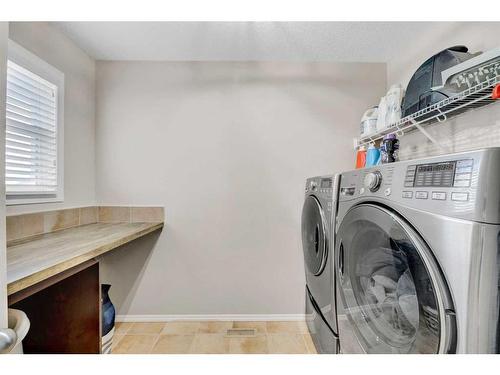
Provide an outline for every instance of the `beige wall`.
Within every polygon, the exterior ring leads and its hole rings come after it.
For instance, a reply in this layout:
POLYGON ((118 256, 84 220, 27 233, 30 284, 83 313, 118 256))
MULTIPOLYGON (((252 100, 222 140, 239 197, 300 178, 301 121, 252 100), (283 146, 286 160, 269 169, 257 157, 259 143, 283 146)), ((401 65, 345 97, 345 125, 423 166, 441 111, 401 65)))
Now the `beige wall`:
POLYGON ((9 38, 57 68, 65 74, 64 139, 65 144, 64 167, 64 184, 65 191, 64 202, 60 203, 11 206, 7 207, 7 214, 13 214, 88 205, 94 205, 96 201, 95 194, 95 61, 87 55, 68 38, 58 30, 45 22, 10 22, 9 38))
MULTIPOLYGON (((472 23, 442 22, 431 25, 425 33, 416 37, 400 55, 397 59, 388 62, 387 67, 388 86, 394 83, 401 83, 405 86, 417 68, 430 56, 448 47, 456 45, 466 45, 473 52, 500 47, 500 22, 492 23, 472 23)), ((500 105, 494 105, 474 111, 442 124, 438 123, 427 127, 428 131, 446 147, 441 151, 417 131, 401 138, 401 150, 400 155, 402 159, 408 159, 451 152, 457 152, 477 148, 495 146, 500 146, 500 105)))
POLYGON ((8 34, 9 26, 8 22, 0 22, 0 104, 0 130, 0 204, 0 328, 5 328, 7 324, 7 304, 6 281, 6 260, 5 205, 5 175, 4 171, 5 157, 4 147, 5 141, 5 104, 6 83, 5 79, 6 75, 7 50, 8 34))
POLYGON ((360 114, 379 98, 386 85, 385 64, 283 63, 229 63, 97 62, 97 196, 100 204, 161 205, 165 207, 166 227, 160 235, 138 241, 106 257, 103 262, 103 280, 112 283, 111 295, 121 314, 300 314, 304 312, 304 277, 300 230, 300 220, 305 180, 308 176, 326 174, 351 168, 354 162, 353 139, 357 134, 360 114))

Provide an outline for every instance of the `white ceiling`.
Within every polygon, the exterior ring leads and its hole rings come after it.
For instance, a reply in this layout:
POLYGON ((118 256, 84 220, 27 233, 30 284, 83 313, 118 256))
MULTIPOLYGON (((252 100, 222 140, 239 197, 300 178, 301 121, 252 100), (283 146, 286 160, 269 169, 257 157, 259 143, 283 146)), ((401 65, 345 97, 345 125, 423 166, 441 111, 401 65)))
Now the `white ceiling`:
POLYGON ((401 49, 406 49, 413 39, 429 27, 428 22, 225 22, 55 22, 51 23, 65 33, 92 57, 99 60, 158 60, 181 61, 258 61, 281 60, 304 61, 331 61, 386 62, 394 58, 401 49))

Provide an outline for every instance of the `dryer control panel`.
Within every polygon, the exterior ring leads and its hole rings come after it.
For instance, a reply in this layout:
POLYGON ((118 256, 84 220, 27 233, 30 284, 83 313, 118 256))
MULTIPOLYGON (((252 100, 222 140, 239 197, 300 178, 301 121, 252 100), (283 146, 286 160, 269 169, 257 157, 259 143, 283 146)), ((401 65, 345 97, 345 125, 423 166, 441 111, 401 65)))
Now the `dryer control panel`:
MULTIPOLYGON (((323 209, 327 211, 328 213, 332 213, 336 203, 337 195, 334 191, 338 189, 338 184, 339 176, 328 175, 326 176, 322 176, 314 177, 307 179, 305 189, 305 196, 311 195, 315 196, 319 201, 323 209)), ((330 216, 327 218, 330 219, 330 216)))
POLYGON ((307 180, 305 189, 306 193, 314 193, 317 195, 325 196, 323 197, 327 198, 333 195, 333 177, 319 177, 311 178, 307 180))

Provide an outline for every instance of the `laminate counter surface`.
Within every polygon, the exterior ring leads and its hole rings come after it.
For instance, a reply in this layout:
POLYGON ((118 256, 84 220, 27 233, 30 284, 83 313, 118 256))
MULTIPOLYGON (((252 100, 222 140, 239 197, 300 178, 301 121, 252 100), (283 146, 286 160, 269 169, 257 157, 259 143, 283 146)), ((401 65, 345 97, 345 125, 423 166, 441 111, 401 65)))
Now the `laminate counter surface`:
POLYGON ((139 223, 96 223, 79 226, 37 236, 13 243, 7 247, 7 272, 8 294, 10 295, 51 277, 107 252, 115 248, 163 227, 163 222, 139 223))

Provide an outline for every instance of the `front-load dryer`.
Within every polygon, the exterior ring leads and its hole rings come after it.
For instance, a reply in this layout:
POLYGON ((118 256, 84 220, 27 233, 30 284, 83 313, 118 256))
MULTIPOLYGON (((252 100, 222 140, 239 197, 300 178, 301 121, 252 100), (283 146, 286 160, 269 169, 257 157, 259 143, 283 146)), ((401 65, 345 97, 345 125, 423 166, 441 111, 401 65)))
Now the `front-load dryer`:
POLYGON ((318 353, 336 353, 338 345, 335 303, 335 299, 333 294, 334 286, 332 250, 333 240, 332 220, 335 211, 338 182, 338 176, 329 176, 312 177, 306 180, 305 199, 302 212, 302 235, 306 280, 306 313, 308 326, 318 353))
POLYGON ((335 265, 337 281, 336 286, 340 352, 345 353, 500 353, 499 307, 500 303, 500 148, 495 148, 382 165, 373 168, 348 172, 341 175, 340 191, 336 226, 335 265))

